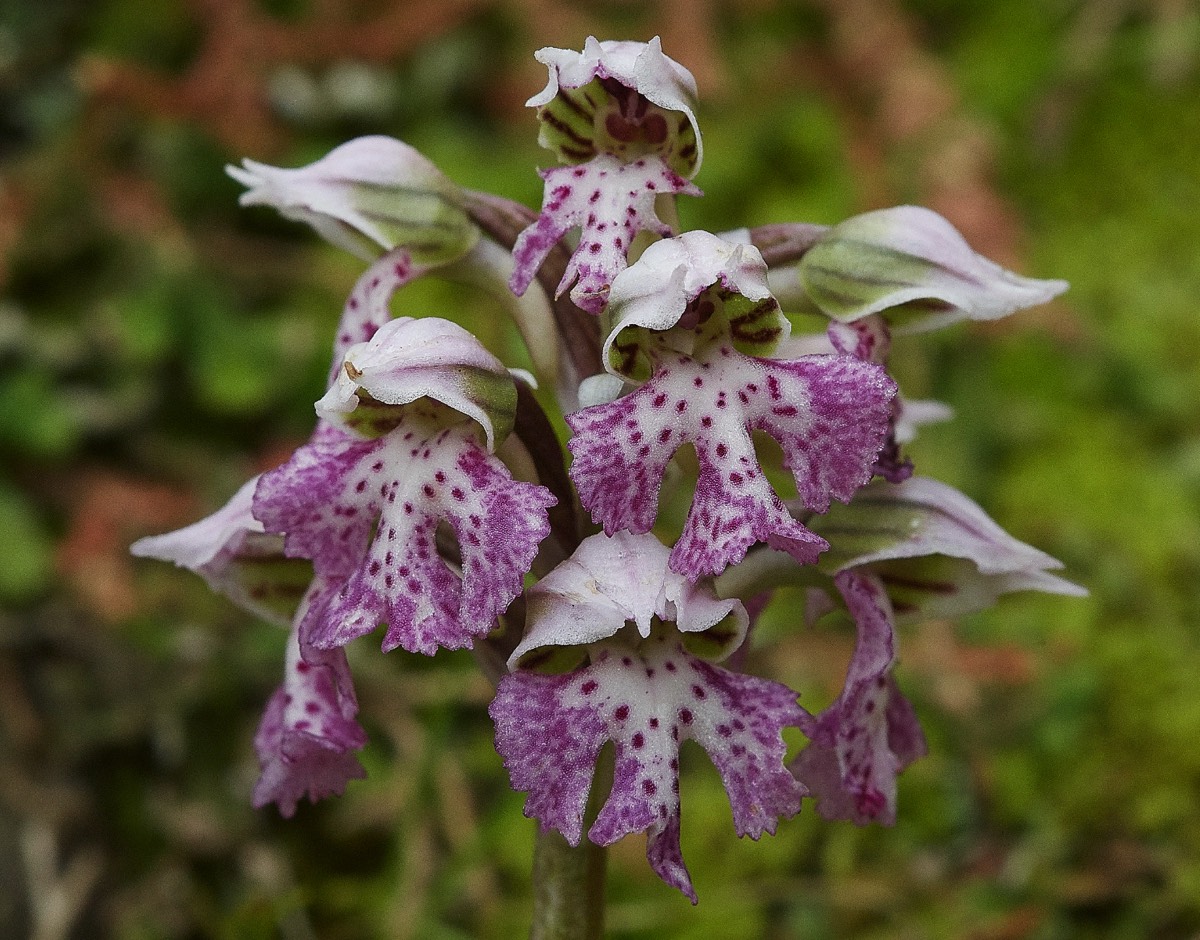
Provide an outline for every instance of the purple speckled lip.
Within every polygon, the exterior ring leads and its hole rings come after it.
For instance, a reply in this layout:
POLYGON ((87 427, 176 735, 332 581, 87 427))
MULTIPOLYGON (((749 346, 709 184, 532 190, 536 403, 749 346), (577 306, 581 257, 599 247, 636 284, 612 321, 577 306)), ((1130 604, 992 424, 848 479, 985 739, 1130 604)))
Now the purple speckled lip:
MULTIPOLYGON (((354 753, 366 745, 366 735, 355 719, 358 707, 344 650, 319 651, 302 644, 296 629, 289 636, 284 681, 269 701, 255 736, 255 747, 262 771, 254 791, 253 802, 258 808, 274 801, 284 817, 293 816, 298 800, 306 794, 312 802, 330 795, 341 795, 348 781, 366 776, 354 753)), ((317 603, 330 587, 321 579, 315 580, 300 611, 310 603, 317 603)))
POLYGON ((611 282, 626 266, 627 256, 639 231, 648 231, 661 236, 671 234, 671 228, 660 220, 655 211, 655 199, 660 195, 684 194, 698 196, 701 191, 672 170, 660 159, 649 155, 627 164, 610 155, 601 155, 584 165, 552 168, 540 172, 546 184, 543 205, 537 220, 521 232, 513 248, 515 268, 509 283, 518 296, 525 293, 548 254, 571 228, 581 228, 580 239, 557 289, 559 295, 572 286, 571 299, 578 307, 598 315, 604 308, 611 282))
POLYGON ((502 462, 484 448, 471 424, 462 421, 447 428, 426 420, 418 413, 383 437, 368 442, 347 436, 303 446, 286 465, 262 476, 255 498, 255 513, 269 531, 284 532, 287 555, 311 558, 317 571, 342 580, 341 588, 325 606, 314 605, 304 623, 304 639, 320 648, 333 648, 387 624, 383 647, 432 654, 438 647, 463 648, 491 630, 497 617, 521 591, 524 575, 549 527, 546 510, 556 499, 543 487, 514 480, 502 462), (452 570, 437 552, 436 529, 443 520, 454 530, 462 557, 461 575, 452 570))
POLYGON ((849 819, 860 825, 870 822, 890 824, 895 822, 896 775, 928 750, 912 707, 896 686, 892 673, 896 660, 896 642, 891 604, 881 581, 869 573, 852 571, 839 574, 835 581, 858 627, 857 641, 840 697, 815 718, 807 717, 800 725, 811 742, 790 765, 793 772, 818 799, 817 810, 827 819, 849 819))
POLYGON ((750 432, 764 431, 779 441, 805 507, 819 512, 828 508, 831 499, 847 500, 867 479, 887 429, 888 407, 896 388, 881 368, 846 357, 809 357, 789 362, 743 356, 726 343, 717 343, 699 360, 680 355, 664 363, 647 383, 616 401, 584 409, 566 417, 574 434, 569 445, 575 458, 570 471, 584 505, 607 531, 647 532, 654 523, 663 474, 675 451, 685 444, 694 446, 701 471, 685 528, 672 553, 671 568, 687 577, 714 574, 741 560, 750 545, 766 541, 810 565, 827 544, 791 517, 759 468, 750 432))
POLYGON ((724 670, 685 652, 676 633, 662 633, 631 647, 615 642, 595 645, 589 665, 570 674, 550 676, 523 671, 503 678, 489 712, 496 725, 496 742, 516 790, 528 791, 525 814, 539 820, 544 829, 557 828, 573 845, 581 841, 584 810, 601 747, 609 740, 616 746, 613 787, 587 838, 605 846, 632 832, 648 832, 647 855, 655 872, 695 902, 696 898, 680 849, 679 745, 693 739, 706 750, 721 775, 733 809, 736 832, 755 838, 774 831, 778 820, 796 814, 806 790, 784 766, 785 747, 780 729, 799 723, 803 716, 794 692, 777 683, 724 670))

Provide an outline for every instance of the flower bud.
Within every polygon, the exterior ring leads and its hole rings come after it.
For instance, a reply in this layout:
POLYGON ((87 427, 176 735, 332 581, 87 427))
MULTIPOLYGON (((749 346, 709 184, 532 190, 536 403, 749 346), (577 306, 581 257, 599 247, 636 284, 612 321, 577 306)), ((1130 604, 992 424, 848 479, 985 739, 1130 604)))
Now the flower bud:
POLYGON ((960 234, 947 220, 930 210, 908 205, 857 215, 828 230, 798 262, 798 274, 803 289, 820 310, 833 319, 849 323, 879 312, 916 315, 909 330, 928 330, 965 319, 995 320, 1021 309, 1044 303, 1068 289, 1066 281, 1036 280, 1018 276, 973 251, 960 234))
POLYGON ((290 622, 312 576, 312 566, 306 560, 286 557, 283 550, 283 541, 278 535, 265 533, 262 523, 252 516, 252 499, 258 476, 242 486, 226 505, 208 517, 177 531, 140 539, 131 546, 132 555, 173 562, 202 576, 213 590, 226 596, 242 609, 284 627, 290 622))
POLYGON ((1052 573, 1063 566, 1061 562, 1009 535, 974 502, 952 487, 929 478, 913 477, 897 485, 876 480, 862 490, 846 505, 833 506, 828 513, 811 521, 812 530, 827 536, 831 547, 819 564, 830 573, 868 569, 878 574, 889 590, 898 620, 961 616, 991 606, 1001 594, 1026 590, 1073 596, 1086 595, 1086 590, 1052 573))
POLYGON ((609 296, 609 309, 614 327, 603 348, 603 363, 610 374, 639 381, 648 378, 653 366, 652 336, 674 328, 703 332, 711 320, 712 329, 728 329, 735 349, 747 355, 768 355, 789 335, 790 326, 768 288, 765 264, 756 247, 730 242, 704 231, 695 231, 651 244, 636 263, 615 278, 609 296))
POLYGON ((584 540, 572 555, 527 592, 528 623, 524 638, 509 657, 510 670, 528 664, 527 658, 544 662, 554 647, 581 647, 611 638, 631 622, 643 640, 650 636, 654 620, 674 622, 679 632, 699 641, 689 649, 710 659, 722 659, 740 645, 748 629, 748 616, 739 600, 718 598, 709 581, 694 583, 668 569, 670 551, 651 534, 633 535, 619 531, 611 536, 596 534, 584 540))
POLYGON ((279 210, 285 217, 309 224, 328 241, 369 262, 396 247, 404 247, 415 260, 425 262, 447 262, 459 258, 472 248, 480 234, 461 204, 461 190, 415 149, 397 140, 382 136, 368 136, 349 141, 310 165, 295 169, 278 168, 245 159, 242 167, 226 166, 228 174, 248 189, 239 199, 241 205, 269 205, 279 210))

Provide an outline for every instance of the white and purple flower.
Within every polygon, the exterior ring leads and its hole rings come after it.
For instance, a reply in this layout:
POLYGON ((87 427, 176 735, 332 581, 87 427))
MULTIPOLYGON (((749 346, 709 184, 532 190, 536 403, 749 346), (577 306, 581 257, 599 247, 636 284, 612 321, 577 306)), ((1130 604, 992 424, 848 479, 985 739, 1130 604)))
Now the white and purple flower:
POLYGON ((317 406, 330 425, 282 466, 261 476, 254 498, 253 512, 269 532, 283 533, 286 555, 311 559, 318 574, 342 580, 340 588, 324 605, 313 605, 303 627, 304 641, 328 650, 387 624, 383 647, 432 654, 438 647, 462 648, 494 628, 495 619, 521 591, 523 578, 549 528, 546 511, 556 500, 544 487, 518 481, 491 451, 511 426, 517 391, 507 370, 462 328, 445 320, 399 318, 380 328, 369 341, 348 350, 339 379, 317 406), (444 522, 453 534, 459 562, 450 564, 439 549, 438 528, 444 522))
POLYGON ((527 103, 537 109, 541 141, 564 165, 544 170, 541 213, 456 186, 410 146, 381 136, 351 141, 311 165, 290 171, 248 161, 228 172, 248 188, 241 203, 271 205, 371 263, 348 296, 333 342, 333 362, 313 435, 285 464, 250 481, 216 514, 181 531, 139 540, 132 551, 188 567, 245 608, 291 628, 283 683, 271 698, 254 741, 262 771, 252 799, 291 817, 299 801, 337 794, 364 772, 355 755, 365 744, 344 646, 383 626, 382 647, 424 654, 473 646, 498 687, 489 711, 512 787, 527 794, 524 812, 571 843, 607 844, 644 831, 651 869, 696 902, 681 848, 680 745, 696 740, 722 776, 737 833, 758 839, 814 796, 821 816, 863 823, 895 821, 897 775, 927 749, 913 709, 896 684, 897 623, 919 616, 949 616, 987 606, 1008 590, 1083 593, 1053 572, 1058 562, 1009 536, 964 494, 913 473, 900 448, 920 422, 947 416, 936 403, 902 402, 888 370, 893 330, 997 318, 1056 296, 1066 284, 1020 278, 974 253, 944 218, 911 206, 866 213, 829 228, 787 224, 728 236, 676 231, 675 195, 692 195, 703 156, 691 73, 662 53, 660 44, 588 40, 583 50, 541 49, 549 83, 527 103), (812 614, 842 602, 856 624, 856 643, 840 696, 819 714, 809 714, 785 685, 742 673, 751 618, 776 586, 806 585, 812 614), (537 373, 557 392, 572 460, 568 471, 549 404, 463 327, 443 317, 392 317, 396 290, 432 273, 503 291, 537 373), (697 481, 671 548, 652 533, 677 453, 694 451, 697 481), (585 819, 602 749, 612 742, 614 777, 593 821, 585 819), (795 313, 824 314, 821 336, 794 339, 780 299, 795 313), (571 253, 556 290, 529 289, 547 258, 571 253), (782 730, 802 729, 809 743, 789 761, 782 730), (797 498, 785 502, 767 472, 790 474, 797 498), (587 536, 586 510, 604 532, 587 536))
POLYGON ((868 479, 886 433, 895 385, 881 368, 849 356, 810 356, 788 362, 744 354, 738 347, 767 348, 786 334, 786 324, 765 287, 765 268, 753 247, 729 244, 699 231, 654 246, 614 284, 614 330, 606 345, 608 371, 629 378, 651 373, 637 389, 609 403, 595 405, 566 416, 574 434, 569 445, 575 458, 570 471, 584 505, 609 534, 617 531, 646 532, 654 525, 664 472, 677 450, 691 444, 700 468, 690 513, 670 559, 672 569, 691 578, 717 573, 741 560, 749 546, 762 541, 792 554, 801 564, 813 564, 827 543, 790 515, 759 465, 751 434, 760 430, 778 441, 805 508, 825 512, 832 499, 847 501, 868 479), (665 287, 659 295, 647 294, 642 285, 655 278, 665 287))
POLYGON ((539 218, 521 233, 513 249, 515 267, 510 283, 514 293, 523 295, 553 247, 571 229, 580 228, 580 239, 557 289, 559 295, 570 287, 572 302, 595 315, 604 309, 610 284, 625 267, 636 237, 643 232, 661 236, 670 235, 673 229, 659 218, 655 202, 677 194, 702 195, 691 182, 702 161, 701 139, 693 108, 696 91, 691 73, 663 54, 657 37, 648 43, 587 41, 582 53, 552 47, 540 50, 536 57, 550 69, 548 86, 526 103, 538 109, 541 144, 555 152, 566 166, 540 171, 546 186, 539 218))
POLYGON ((668 567, 669 551, 651 535, 593 536, 530 592, 527 637, 510 662, 514 664, 544 647, 565 647, 588 660, 570 672, 550 675, 519 669, 502 680, 489 711, 496 725, 496 744, 516 789, 528 792, 525 813, 577 845, 583 837, 584 813, 602 746, 612 740, 616 751, 612 791, 586 834, 593 843, 606 846, 633 832, 648 832, 647 857, 658 876, 697 901, 680 849, 679 745, 693 739, 706 751, 721 776, 731 804, 736 832, 756 839, 798 811, 806 791, 787 770, 781 730, 805 720, 794 692, 779 684, 718 667, 692 650, 702 648, 721 659, 742 643, 748 619, 741 602, 717 598, 710 585, 683 578, 668 567))
POLYGON ((548 86, 527 101, 528 106, 537 108, 540 125, 539 143, 556 153, 567 164, 584 163, 601 154, 610 154, 626 162, 646 154, 661 156, 674 171, 690 180, 702 162, 702 141, 694 111, 697 89, 691 72, 663 53, 658 36, 646 43, 623 41, 599 41, 589 36, 582 52, 550 47, 539 50, 534 57, 549 68, 548 86))

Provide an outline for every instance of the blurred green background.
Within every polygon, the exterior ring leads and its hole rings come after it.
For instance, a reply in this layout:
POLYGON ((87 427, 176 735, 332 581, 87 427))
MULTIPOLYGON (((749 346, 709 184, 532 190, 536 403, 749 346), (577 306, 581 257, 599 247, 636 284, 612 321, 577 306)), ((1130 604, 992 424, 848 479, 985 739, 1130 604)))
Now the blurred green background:
MULTIPOLYGON (((1200 11, 1192 0, 749 0, 650 2, 527 0, 1 0, 0 23, 0 936, 52 938, 508 938, 527 931, 532 830, 491 746, 487 687, 467 654, 381 657, 370 641, 351 651, 366 729, 368 780, 287 822, 250 808, 253 727, 281 672, 282 632, 242 615, 185 572, 127 557, 130 540, 188 523, 220 505, 250 473, 277 464, 308 432, 325 374, 331 331, 359 264, 264 209, 242 210, 222 164, 244 157, 298 166, 357 133, 390 133, 419 147, 460 184, 538 203, 536 122, 522 104, 546 79, 531 52, 545 44, 580 48, 584 36, 662 40, 700 81, 706 160, 697 182, 709 195, 680 205, 685 226, 722 229, 778 221, 833 222, 860 210, 912 201, 945 213, 979 250, 1027 275, 1070 279, 1064 299, 988 327, 964 326, 898 343, 895 365, 907 394, 950 401, 958 420, 928 430, 912 449, 919 470, 963 488, 1013 533, 1063 559, 1089 600, 1012 595, 987 614, 904 633, 900 679, 927 728, 932 754, 902 776, 898 825, 861 830, 805 812, 759 844, 737 841, 716 773, 695 753, 683 784, 683 842, 701 901, 697 909, 652 877, 639 838, 612 851, 609 924, 612 937, 854 938, 1192 938, 1200 936, 1200 415, 1200 11)), ((793 686, 814 710, 835 696, 852 640, 837 626, 803 631, 787 608, 772 614, 755 667, 793 686)), ((457 311, 493 343, 504 344, 497 309, 434 283, 404 296, 417 312, 457 311)))

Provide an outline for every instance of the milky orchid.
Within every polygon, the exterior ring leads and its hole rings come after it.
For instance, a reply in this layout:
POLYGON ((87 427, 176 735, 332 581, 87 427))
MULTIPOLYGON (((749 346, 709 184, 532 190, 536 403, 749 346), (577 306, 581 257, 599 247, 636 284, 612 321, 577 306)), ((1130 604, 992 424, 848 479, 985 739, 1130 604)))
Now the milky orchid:
POLYGON ((588 839, 605 846, 632 832, 648 831, 647 853, 653 870, 695 902, 696 897, 680 851, 679 746, 685 740, 694 740, 708 752, 727 789, 738 834, 756 838, 775 829, 779 818, 794 816, 806 791, 785 768, 781 728, 802 722, 795 693, 776 683, 726 670, 690 651, 691 639, 719 659, 742 643, 749 617, 740 602, 718 599, 708 584, 689 581, 668 568, 669 551, 650 534, 588 537, 571 557, 529 591, 527 634, 510 661, 513 665, 550 645, 586 651, 586 663, 566 673, 548 675, 519 669, 502 680, 489 713, 496 723, 496 742, 516 789, 530 791, 525 810, 547 828, 559 829, 572 845, 581 840, 584 814, 601 747, 609 740, 615 744, 614 779, 607 799, 588 831, 588 839))
POLYGON ((562 49, 542 49, 536 57, 549 67, 549 85, 526 103, 538 109, 541 143, 568 165, 542 171, 546 192, 538 219, 521 233, 513 249, 516 267, 510 283, 514 292, 522 295, 553 246, 573 227, 581 228, 580 239, 558 288, 559 295, 574 284, 570 298, 580 307, 598 315, 605 307, 608 286, 623 268, 639 232, 669 236, 672 227, 658 218, 655 204, 675 194, 702 195, 689 181, 701 167, 702 145, 693 105, 697 90, 691 73, 663 54, 657 37, 649 43, 599 42, 589 37, 582 54, 562 49))
MULTIPOLYGON (((833 227, 789 222, 725 234, 680 230, 674 196, 696 195, 702 152, 692 76, 658 44, 587 40, 582 52, 542 49, 549 84, 527 103, 537 109, 541 141, 563 164, 546 170, 541 212, 457 186, 408 145, 381 136, 356 140, 295 171, 248 161, 228 172, 247 187, 242 203, 270 205, 368 262, 341 310, 313 434, 287 461, 249 481, 222 510, 178 532, 139 540, 132 551, 188 567, 248 610, 287 627, 284 682, 269 702, 255 741, 262 773, 252 798, 291 816, 300 800, 336 794, 363 772, 355 754, 365 746, 345 647, 382 628, 381 648, 424 654, 470 647, 497 689, 489 711, 506 771, 542 830, 538 853, 552 853, 551 830, 580 852, 644 831, 651 869, 694 902, 697 896, 681 853, 680 745, 691 739, 707 752, 726 789, 736 833, 759 839, 813 798, 824 818, 889 823, 896 819, 896 775, 927 750, 915 713, 895 676, 904 621, 976 611, 1015 589, 1079 595, 1081 589, 1052 573, 1058 562, 1009 536, 963 493, 919 475, 901 449, 922 422, 950 417, 944 405, 902 399, 889 372, 898 333, 998 317, 1057 296, 1065 284, 1021 278, 974 253, 946 219, 914 206, 865 213, 833 227), (787 600, 787 586, 805 589, 796 627, 837 606, 849 613, 857 638, 841 692, 829 707, 813 715, 784 684, 748 673, 751 613, 787 600), (395 292, 422 276, 468 281, 504 297, 538 376, 509 368, 449 310, 391 311, 395 292), (819 318, 821 332, 793 336, 791 314, 819 318), (782 732, 789 727, 808 740, 790 756, 782 732)), ((539 924, 588 902, 575 873, 540 856, 539 924)))
POLYGON ((750 545, 762 541, 787 551, 803 564, 813 563, 827 544, 789 514, 760 467, 750 432, 763 431, 778 441, 803 503, 811 511, 824 512, 832 499, 848 500, 867 480, 884 439, 894 384, 880 368, 848 356, 811 356, 796 360, 776 360, 746 353, 770 349, 789 329, 766 287, 766 268, 754 247, 727 243, 707 233, 695 232, 651 245, 639 261, 614 281, 610 312, 616 324, 604 348, 608 372, 644 382, 635 390, 610 403, 592 406, 568 416, 574 461, 570 471, 584 505, 607 531, 647 532, 654 524, 660 487, 668 463, 682 445, 693 446, 700 473, 687 523, 670 556, 672 569, 693 578, 716 573, 741 560, 750 545))

